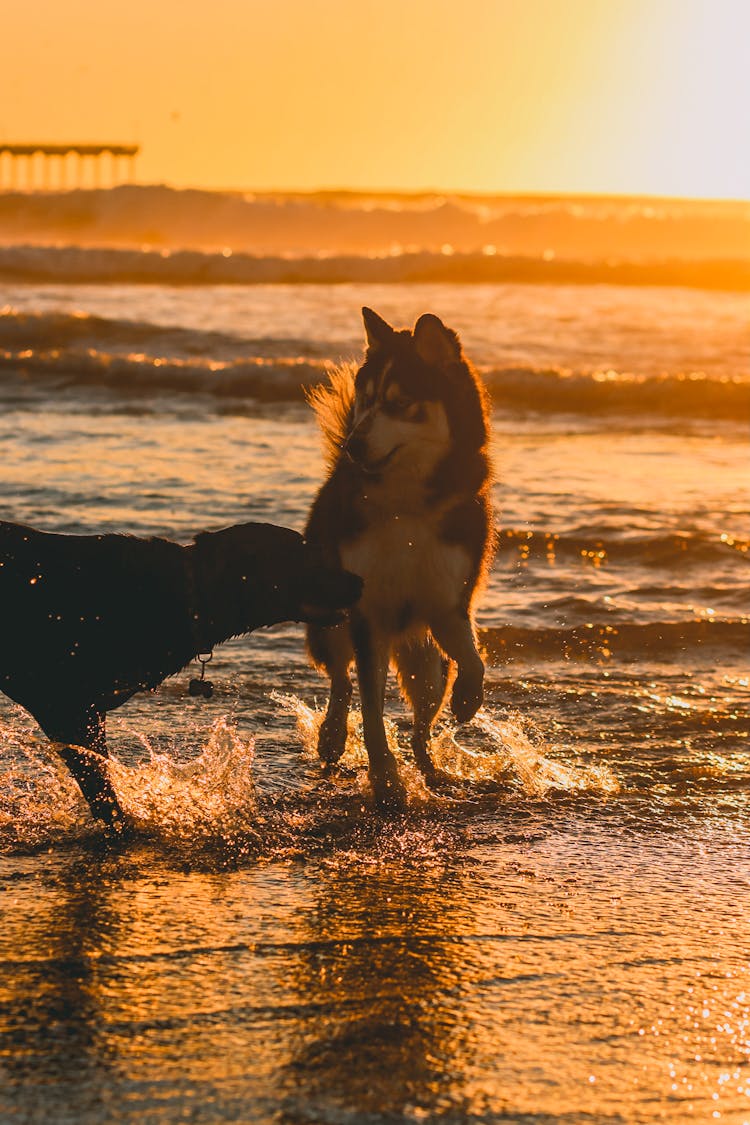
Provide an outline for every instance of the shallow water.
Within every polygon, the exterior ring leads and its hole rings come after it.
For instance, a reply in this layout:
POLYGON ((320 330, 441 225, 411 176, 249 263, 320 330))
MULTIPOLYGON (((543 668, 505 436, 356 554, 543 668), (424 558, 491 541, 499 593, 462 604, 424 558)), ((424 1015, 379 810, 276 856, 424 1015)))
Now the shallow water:
MULTIPOLYGON (((385 818, 372 812, 355 714, 343 772, 325 781, 310 749, 326 686, 305 661, 300 628, 284 625, 223 646, 210 668, 217 691, 210 703, 187 698, 187 671, 109 716, 115 785, 136 829, 132 840, 107 848, 31 718, 0 699, 0 1122, 417 1122, 750 1121, 750 988, 747 939, 750 826, 747 419, 726 407, 725 387, 747 385, 744 311, 735 295, 590 287, 351 287, 202 288, 30 286, 2 291, 6 356, 0 372, 1 516, 63 531, 118 530, 188 539, 199 528, 258 518, 300 527, 324 468, 311 413, 294 394, 257 392, 256 367, 267 365, 266 387, 293 377, 276 360, 322 365, 357 353, 360 303, 402 323, 431 308, 456 327, 489 380, 499 371, 493 418, 500 548, 478 615, 489 665, 486 706, 474 724, 439 732, 436 756, 458 781, 450 794, 429 794, 402 753, 411 803, 403 815, 385 818), (230 394, 170 378, 186 362, 256 364, 230 394), (658 402, 648 381, 665 377, 674 397, 692 371, 707 380, 688 410, 658 402), (532 381, 548 368, 564 383, 564 400, 532 381), (514 367, 526 399, 504 397, 514 367), (619 386, 617 399, 596 397, 609 380, 619 386)), ((405 712, 392 688, 387 699, 393 746, 409 743, 405 712)))

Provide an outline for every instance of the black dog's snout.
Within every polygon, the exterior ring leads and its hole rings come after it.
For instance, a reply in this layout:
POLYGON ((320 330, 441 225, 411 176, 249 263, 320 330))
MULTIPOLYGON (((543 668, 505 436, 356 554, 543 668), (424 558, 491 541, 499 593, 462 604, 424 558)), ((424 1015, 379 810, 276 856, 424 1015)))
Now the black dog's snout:
MULTIPOLYGON (((299 592, 299 619, 323 625, 335 625, 343 620, 346 612, 359 600, 363 589, 363 580, 357 575, 338 567, 316 561, 312 561, 306 570, 302 588, 299 592)), ((317 552, 313 547, 312 554, 314 559, 317 552)))
POLYGON ((349 606, 358 601, 362 593, 364 586, 363 580, 360 576, 348 571, 341 572, 345 577, 347 588, 346 592, 347 600, 346 605, 349 606))
POLYGON ((363 582, 359 576, 345 570, 326 566, 316 566, 311 577, 310 592, 314 592, 315 599, 321 603, 337 609, 348 608, 356 602, 362 594, 363 582))

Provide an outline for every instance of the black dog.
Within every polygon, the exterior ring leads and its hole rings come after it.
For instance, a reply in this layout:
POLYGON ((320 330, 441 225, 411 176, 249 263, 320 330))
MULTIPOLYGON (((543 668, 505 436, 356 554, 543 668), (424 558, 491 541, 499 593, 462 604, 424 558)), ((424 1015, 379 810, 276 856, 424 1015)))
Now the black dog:
POLYGON ((293 530, 268 524, 250 523, 198 535, 189 547, 159 538, 144 539, 118 534, 80 536, 48 533, 0 520, 0 690, 28 710, 60 751, 96 818, 118 829, 124 817, 106 770, 105 713, 124 704, 135 692, 153 689, 166 678, 228 638, 286 620, 333 624, 361 594, 361 578, 323 563, 320 553, 293 530))

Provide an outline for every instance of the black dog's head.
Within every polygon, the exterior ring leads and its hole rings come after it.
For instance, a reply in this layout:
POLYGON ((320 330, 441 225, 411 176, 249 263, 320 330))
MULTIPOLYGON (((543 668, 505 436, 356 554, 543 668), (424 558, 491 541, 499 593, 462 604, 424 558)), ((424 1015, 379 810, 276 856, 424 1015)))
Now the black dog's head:
POLYGON ((319 549, 305 541, 300 534, 290 529, 266 523, 247 523, 196 536, 195 549, 202 593, 215 624, 229 630, 228 635, 244 633, 259 627, 285 621, 300 621, 331 625, 343 619, 346 610, 358 600, 362 590, 362 581, 358 576, 327 563, 319 549))

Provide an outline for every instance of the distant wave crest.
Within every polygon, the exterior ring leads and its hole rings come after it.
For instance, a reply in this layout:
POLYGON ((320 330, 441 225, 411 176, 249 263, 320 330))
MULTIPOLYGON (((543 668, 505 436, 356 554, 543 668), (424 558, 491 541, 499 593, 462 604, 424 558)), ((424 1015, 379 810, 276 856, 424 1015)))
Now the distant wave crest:
POLYGON ((615 414, 644 418, 650 415, 659 418, 699 418, 746 422, 750 417, 750 382, 740 378, 712 378, 702 373, 682 373, 653 376, 635 376, 615 371, 584 373, 523 367, 492 370, 482 373, 495 403, 506 408, 525 411, 593 415, 615 414))
MULTIPOLYGON (((394 250, 439 252, 447 246, 461 256, 486 249, 501 255, 553 256, 575 261, 599 259, 698 260, 750 257, 750 205, 742 202, 583 196, 486 195, 430 192, 417 193, 332 191, 312 193, 252 193, 173 189, 166 185, 127 185, 109 189, 0 193, 0 240, 11 243, 74 243, 84 246, 117 246, 245 251, 256 255, 389 254, 394 250)), ((424 268, 424 263, 413 262, 406 268, 424 268)), ((198 265, 181 263, 187 273, 198 265)), ((460 269, 458 261, 445 268, 460 269)))
POLYGON ((732 656, 740 659, 750 647, 750 623, 747 619, 721 620, 704 619, 682 622, 671 621, 642 623, 632 622, 613 624, 595 622, 570 628, 531 628, 508 626, 480 629, 480 639, 489 660, 495 665, 522 660, 606 660, 613 658, 625 661, 643 661, 647 656, 650 661, 681 662, 696 658, 706 658, 708 653, 720 653, 723 659, 732 656))
POLYGON ((338 254, 311 256, 262 255, 194 250, 164 250, 35 245, 6 245, 0 247, 0 277, 4 280, 69 283, 150 283, 196 285, 222 284, 455 283, 498 283, 656 285, 739 291, 750 291, 750 260, 739 258, 708 258, 697 260, 673 258, 633 261, 622 258, 580 258, 541 254, 535 255, 480 251, 471 252, 418 250, 378 254, 338 254))
POLYGON ((653 568, 667 568, 672 571, 692 565, 710 565, 714 567, 730 559, 750 565, 750 541, 726 533, 713 535, 694 530, 657 534, 613 534, 611 528, 588 528, 585 534, 549 532, 512 528, 504 528, 498 532, 497 549, 498 563, 519 560, 526 562, 580 559, 597 567, 615 564, 653 568))

